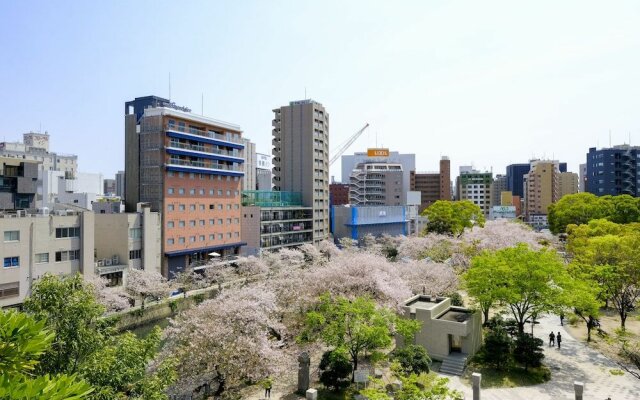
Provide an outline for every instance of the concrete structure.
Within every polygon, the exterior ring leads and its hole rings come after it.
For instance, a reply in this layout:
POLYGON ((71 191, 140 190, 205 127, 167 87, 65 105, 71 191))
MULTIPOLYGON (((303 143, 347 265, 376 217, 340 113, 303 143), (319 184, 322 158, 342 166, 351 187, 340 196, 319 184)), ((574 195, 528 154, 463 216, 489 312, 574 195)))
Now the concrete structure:
POLYGON ((148 204, 140 203, 135 213, 102 214, 95 214, 95 273, 111 281, 111 285, 122 285, 126 280, 126 274, 129 269, 138 269, 160 273, 162 262, 161 243, 162 226, 161 215, 157 212, 153 212, 148 204))
POLYGON ((410 184, 411 180, 410 173, 416 170, 415 154, 404 154, 386 149, 370 149, 366 152, 357 152, 352 155, 343 155, 341 158, 341 182, 346 183, 348 182, 352 172, 359 165, 367 162, 389 164, 398 164, 402 165, 403 176, 402 183, 402 193, 412 190, 410 184))
POLYGON ((579 165, 579 192, 585 192, 586 190, 587 178, 587 164, 585 163, 579 165))
POLYGON ((579 175, 575 173, 571 172, 561 172, 559 175, 559 199, 569 194, 574 194, 579 192, 579 175))
POLYGON ((27 161, 10 157, 0 157, 0 210, 11 210, 36 209, 36 197, 38 189, 38 173, 41 168, 41 163, 34 161, 27 161))
POLYGON ((247 245, 241 249, 244 255, 258 255, 265 251, 273 251, 283 247, 293 247, 313 242, 313 220, 312 207, 302 207, 301 194, 292 192, 258 191, 243 191, 242 224, 242 239, 247 245))
POLYGON ((339 205, 344 205, 349 204, 349 184, 339 183, 332 183, 329 185, 330 197, 330 206, 339 205))
POLYGON ((384 234, 393 236, 402 235, 407 235, 409 230, 409 221, 407 217, 407 206, 334 206, 332 209, 332 232, 336 243, 342 238, 347 237, 359 242, 368 234, 378 237, 384 234))
POLYGON ((154 96, 138 98, 125 104, 125 174, 126 192, 125 205, 128 212, 135 211, 138 202, 150 203, 151 210, 163 214, 162 249, 163 259, 162 274, 170 277, 196 262, 206 259, 209 253, 216 252, 224 257, 238 254, 242 244, 240 230, 240 192, 244 161, 241 129, 237 125, 190 113, 188 108, 176 106, 167 100, 154 96))
POLYGON ((351 173, 349 184, 349 200, 350 204, 358 206, 398 206, 406 204, 406 196, 405 185, 403 184, 404 174, 401 164, 378 163, 369 162, 358 165, 351 173))
POLYGON ((243 165, 244 171, 244 175, 242 181, 242 190, 256 190, 257 185, 256 182, 256 170, 257 166, 256 145, 247 138, 243 138, 244 150, 244 161, 243 165))
POLYGON ((116 174, 116 195, 122 198, 124 198, 125 194, 125 171, 118 171, 116 174))
POLYGON ((586 178, 586 191, 594 194, 598 196, 627 194, 636 197, 640 197, 640 146, 619 145, 609 148, 601 148, 603 149, 590 148, 587 155, 586 178))
MULTIPOLYGON (((515 219, 517 216, 516 211, 516 207, 511 205, 499 205, 497 206, 493 206, 491 207, 488 219, 490 220, 503 219, 515 219)), ((511 192, 506 192, 509 193, 511 192)))
POLYGON ((91 205, 91 209, 94 213, 98 214, 102 214, 125 213, 125 207, 123 202, 121 198, 117 196, 104 196, 96 199, 91 205))
POLYGON ((456 181, 456 200, 468 200, 479 206, 485 215, 488 216, 491 204, 491 193, 490 189, 492 181, 492 172, 483 172, 476 170, 469 166, 460 166, 460 174, 456 181))
POLYGON ((419 213, 436 201, 441 200, 452 200, 451 188, 450 165, 450 161, 448 157, 442 157, 439 166, 439 172, 422 172, 410 171, 410 191, 421 191, 421 203, 419 213))
POLYGON ((525 177, 524 185, 525 191, 525 213, 528 222, 532 222, 531 217, 535 215, 547 215, 549 205, 559 200, 560 196, 560 179, 559 162, 550 160, 535 160, 531 162, 531 168, 529 172, 525 177))
POLYGON ((266 191, 272 190, 272 162, 271 160, 272 156, 265 154, 260 153, 256 153, 256 186, 255 190, 266 191))
MULTIPOLYGON (((415 335, 414 343, 425 347, 430 357, 436 360, 444 360, 453 353, 459 353, 468 357, 474 355, 482 345, 482 337, 481 316, 480 312, 461 307, 452 306, 449 298, 424 295, 416 295, 406 301, 403 310, 404 317, 421 321, 422 325, 420 331, 415 335)), ((403 345, 402 340, 398 337, 399 343, 403 345)))
POLYGON ((103 194, 108 195, 115 195, 116 193, 116 180, 114 179, 104 179, 103 184, 103 194))
POLYGON ((59 274, 72 274, 79 272, 86 274, 94 274, 94 215, 91 211, 65 207, 51 209, 42 209, 32 213, 21 210, 14 213, 0 213, 0 229, 3 235, 0 245, 0 258, 4 264, 0 272, 0 307, 18 306, 30 293, 33 282, 46 273, 59 274))
POLYGON ((507 177, 504 175, 496 175, 492 183, 490 188, 491 204, 492 207, 501 205, 501 199, 502 193, 508 190, 507 185, 507 177))
POLYGON ((82 173, 78 172, 73 178, 66 177, 64 172, 60 171, 45 171, 42 180, 43 205, 50 207, 55 203, 85 204, 81 207, 91 209, 91 201, 93 201, 98 197, 103 195, 104 184, 103 175, 99 173, 82 173), (83 198, 89 199, 83 203, 77 199, 83 198))
POLYGON ((274 109, 273 130, 273 182, 275 191, 281 191, 300 192, 302 196, 302 206, 313 208, 313 240, 315 244, 329 238, 329 116, 322 104, 312 100, 291 101, 289 105, 274 109))

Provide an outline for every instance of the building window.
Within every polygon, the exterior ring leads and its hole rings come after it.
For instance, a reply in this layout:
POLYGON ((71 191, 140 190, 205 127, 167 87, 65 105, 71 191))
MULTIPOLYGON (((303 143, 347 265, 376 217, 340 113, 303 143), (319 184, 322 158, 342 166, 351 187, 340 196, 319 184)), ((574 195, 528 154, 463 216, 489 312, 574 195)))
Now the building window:
POLYGON ((200 211, 204 211, 205 210, 205 206, 204 204, 200 204, 199 207, 200 211))
POLYGON ((190 211, 195 211, 196 209, 196 208, 195 204, 191 204, 190 207, 190 211))
POLYGON ((190 227, 194 227, 196 226, 196 222, 195 220, 191 220, 189 221, 190 227))
POLYGON ((184 204, 180 204, 179 207, 179 211, 185 211, 185 206, 184 204))
POLYGON ((4 261, 3 266, 5 268, 11 268, 18 267, 20 266, 19 261, 20 258, 18 257, 4 257, 4 261))
POLYGON ((132 239, 138 239, 142 238, 142 229, 140 228, 133 228, 129 229, 129 238, 132 239))
POLYGON ((226 193, 227 196, 231 196, 231 190, 227 190, 226 193))
POLYGON ((129 253, 129 258, 130 260, 137 259, 141 259, 142 255, 142 252, 139 248, 138 250, 130 250, 129 253))
POLYGON ((62 228, 56 228, 56 238, 80 237, 80 227, 64 227, 62 228))
POLYGON ((214 210, 215 208, 215 204, 210 204, 209 207, 210 210, 214 210))
POLYGON ((232 205, 231 204, 227 204, 226 206, 227 210, 231 210, 232 209, 232 205))
POLYGON ((209 195, 213 196, 214 194, 214 189, 210 189, 209 191, 209 195))
POLYGON ((205 226, 205 220, 200 220, 199 223, 200 226, 205 226))
POLYGON ((205 235, 200 235, 200 241, 205 241, 205 235))
POLYGON ((183 188, 179 188, 178 194, 179 193, 180 195, 184 195, 185 191, 185 189, 183 188))
POLYGON ((227 218, 226 222, 227 220, 227 225, 230 225, 232 223, 232 219, 231 218, 227 218))
POLYGON ((173 204, 169 204, 168 207, 168 211, 174 211, 174 206, 173 204))
POLYGON ((190 188, 189 194, 191 195, 195 195, 195 190, 193 187, 191 190, 190 188))
POLYGON ((223 223, 223 219, 218 219, 218 225, 222 225, 223 223))
POLYGON ((179 242, 180 244, 184 244, 185 242, 185 238, 183 237, 179 237, 179 242))
POLYGON ((221 210, 223 209, 223 204, 218 204, 218 209, 221 210))
POLYGON ((173 238, 169 238, 168 240, 167 238, 167 243, 168 245, 172 245, 174 244, 174 240, 173 238))
POLYGON ((185 221, 179 221, 179 227, 185 227, 185 221))
POLYGON ((168 188, 167 190, 168 194, 172 195, 173 193, 174 195, 174 188, 168 188))
POLYGON ((18 230, 14 231, 5 231, 4 234, 4 241, 6 242, 19 241, 20 239, 20 231, 16 231, 18 230))
POLYGON ((221 240, 223 239, 223 234, 221 233, 218 234, 218 239, 221 240))
POLYGON ((19 282, 12 282, 10 283, 0 284, 0 299, 5 298, 7 298, 19 296, 19 282))
POLYGON ((227 238, 231 238, 232 237, 232 233, 230 232, 227 233, 227 238))
POLYGON ((203 189, 199 189, 199 193, 200 195, 204 195, 205 194, 205 190, 203 189))
POLYGON ((80 250, 70 250, 68 251, 59 251, 55 253, 55 262, 60 262, 67 261, 78 260, 80 256, 80 250))
POLYGON ((49 253, 38 253, 36 254, 35 255, 35 261, 33 261, 37 264, 44 263, 48 263, 49 261, 49 253))
POLYGON ((239 224, 239 218, 234 218, 234 222, 235 224, 239 224))
POLYGON ((213 241, 215 239, 215 235, 214 234, 210 234, 209 236, 209 240, 213 241))
POLYGON ((234 237, 238 238, 239 236, 239 232, 234 232, 234 237))
POLYGON ((218 196, 222 196, 223 195, 223 191, 222 189, 218 189, 218 196))
POLYGON ((215 224, 215 220, 213 219, 209 219, 209 225, 213 225, 215 224))
POLYGON ((190 238, 190 242, 192 243, 196 242, 196 238, 195 236, 191 236, 190 238))

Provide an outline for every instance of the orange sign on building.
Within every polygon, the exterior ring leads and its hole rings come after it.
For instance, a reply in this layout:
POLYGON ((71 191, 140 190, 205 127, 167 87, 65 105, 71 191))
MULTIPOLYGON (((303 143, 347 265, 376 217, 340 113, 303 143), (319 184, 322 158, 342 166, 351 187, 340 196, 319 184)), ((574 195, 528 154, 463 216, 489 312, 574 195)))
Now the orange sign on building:
POLYGON ((389 155, 389 149, 387 148, 369 148, 367 151, 367 156, 370 157, 388 157, 389 155))

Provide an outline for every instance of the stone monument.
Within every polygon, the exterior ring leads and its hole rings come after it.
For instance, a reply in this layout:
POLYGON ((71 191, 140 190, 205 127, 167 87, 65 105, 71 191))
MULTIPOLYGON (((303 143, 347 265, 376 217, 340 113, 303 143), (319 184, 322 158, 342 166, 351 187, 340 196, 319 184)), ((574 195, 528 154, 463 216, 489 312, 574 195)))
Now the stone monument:
POLYGON ((298 393, 305 394, 309 388, 310 384, 310 357, 308 353, 302 352, 298 357, 299 366, 298 369, 298 393))

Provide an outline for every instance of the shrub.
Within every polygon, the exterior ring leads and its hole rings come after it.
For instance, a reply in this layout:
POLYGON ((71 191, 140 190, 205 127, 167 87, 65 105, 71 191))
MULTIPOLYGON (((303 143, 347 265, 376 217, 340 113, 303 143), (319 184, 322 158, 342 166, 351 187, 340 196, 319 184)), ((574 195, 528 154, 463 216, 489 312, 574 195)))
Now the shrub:
POLYGON ((178 306, 177 301, 174 300, 169 302, 169 306, 171 310, 172 313, 176 313, 178 306))
POLYGON ((543 347, 543 339, 536 338, 529 334, 524 333, 517 336, 513 353, 515 360, 525 366, 525 371, 527 371, 529 366, 534 367, 539 367, 542 363, 542 359, 544 358, 543 347))
POLYGON ((428 373, 431 360, 426 351, 425 348, 419 345, 408 345, 404 347, 394 350, 391 355, 393 359, 399 362, 403 371, 407 374, 413 373, 418 374, 422 372, 428 373))
POLYGON ((490 365, 499 370, 509 369, 513 362, 513 358, 512 354, 513 342, 505 329, 501 326, 497 326, 486 335, 485 342, 482 352, 482 358, 485 363, 490 365))
POLYGON ((464 302, 462 296, 457 292, 453 292, 445 294, 445 296, 450 298, 451 300, 451 305, 454 306, 462 307, 464 306, 464 302))
POLYGON ((337 349, 325 352, 323 355, 319 366, 320 370, 320 382, 329 389, 334 390, 338 390, 347 387, 350 383, 350 375, 352 371, 351 362, 346 350, 342 349, 337 349))
POLYGON ((202 303, 205 299, 205 295, 200 293, 193 296, 192 297, 195 303, 198 304, 202 303))

